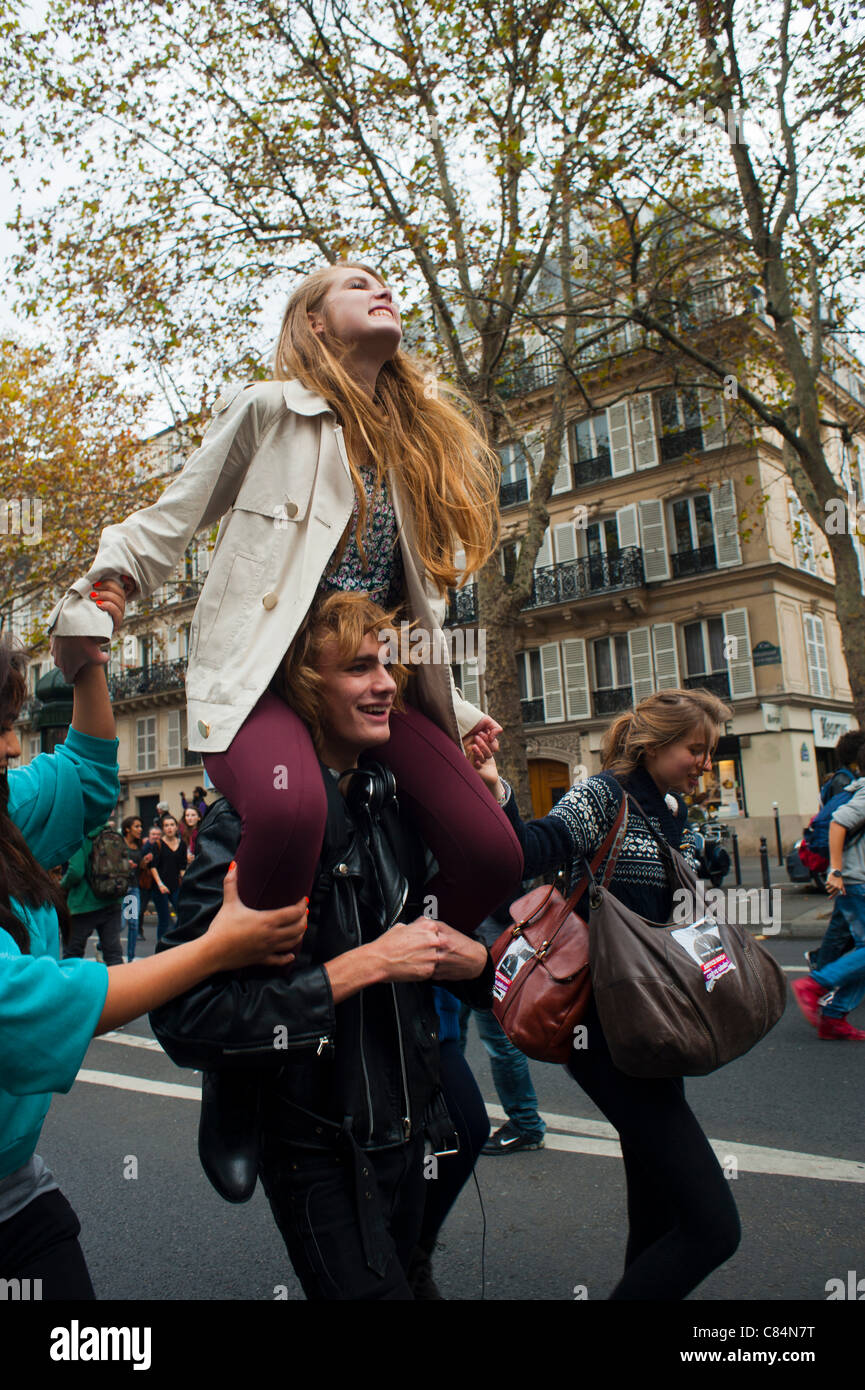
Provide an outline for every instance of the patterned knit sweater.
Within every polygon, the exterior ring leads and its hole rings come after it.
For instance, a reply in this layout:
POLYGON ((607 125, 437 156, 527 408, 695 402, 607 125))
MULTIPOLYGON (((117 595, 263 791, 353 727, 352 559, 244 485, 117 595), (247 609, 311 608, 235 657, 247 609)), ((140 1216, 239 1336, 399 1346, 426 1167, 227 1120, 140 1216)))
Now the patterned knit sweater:
MULTIPOLYGON (((687 822, 687 807, 676 793, 677 813, 672 812, 654 781, 642 767, 619 781, 607 772, 593 776, 571 788, 546 817, 526 823, 522 822, 512 793, 504 807, 524 850, 526 877, 542 876, 565 866, 569 871, 568 892, 572 891, 584 870, 583 859, 590 860, 601 846, 617 817, 624 786, 641 806, 655 832, 680 851, 696 873, 696 851, 687 822)), ((672 890, 658 844, 632 801, 629 805, 627 829, 609 888, 621 902, 652 921, 664 924, 670 920, 673 906, 672 890)), ((585 915, 585 895, 576 906, 580 915, 585 915)), ((602 877, 606 865, 602 862, 595 877, 602 877)))

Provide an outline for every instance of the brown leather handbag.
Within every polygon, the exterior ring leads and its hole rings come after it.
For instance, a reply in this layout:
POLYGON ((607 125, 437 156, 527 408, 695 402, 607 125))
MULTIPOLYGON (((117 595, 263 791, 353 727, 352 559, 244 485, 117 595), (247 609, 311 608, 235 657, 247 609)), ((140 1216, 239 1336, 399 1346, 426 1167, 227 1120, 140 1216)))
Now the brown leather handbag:
MULTIPOLYGON (((619 844, 626 822, 624 799, 615 823, 567 901, 554 887, 538 887, 514 902, 509 909, 514 920, 490 949, 495 968, 493 1012, 511 1042, 531 1059, 553 1063, 566 1063, 574 1046, 574 1030, 582 1020, 591 994, 588 926, 573 910, 605 857, 619 844)), ((609 868, 603 879, 608 884, 613 868, 609 868)))
POLYGON ((657 1078, 708 1074, 751 1049, 776 1024, 785 1009, 787 991, 783 973, 773 957, 737 925, 725 921, 720 906, 703 913, 704 892, 683 856, 655 832, 641 806, 633 801, 658 845, 673 890, 679 889, 678 902, 687 909, 679 923, 653 924, 621 903, 608 889, 621 841, 614 847, 604 884, 594 884, 589 891, 592 988, 604 1035, 616 1067, 631 1076, 657 1078))

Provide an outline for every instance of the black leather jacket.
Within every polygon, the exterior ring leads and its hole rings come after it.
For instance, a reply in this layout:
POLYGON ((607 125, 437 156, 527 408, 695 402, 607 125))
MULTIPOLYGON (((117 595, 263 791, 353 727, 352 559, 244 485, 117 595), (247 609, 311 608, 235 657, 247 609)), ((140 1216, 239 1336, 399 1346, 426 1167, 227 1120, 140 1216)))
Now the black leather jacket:
MULTIPOLYGON (((346 802, 332 775, 322 766, 328 801, 327 829, 309 908, 309 926, 291 967, 250 969, 215 975, 150 1014, 154 1032, 169 1056, 179 1065, 201 1069, 253 1068, 262 1090, 262 1118, 301 1107, 313 1132, 315 1116, 339 1125, 351 1116, 353 1137, 364 1149, 401 1145, 422 1126, 439 1088, 438 1020, 429 983, 376 983, 335 1006, 324 963, 378 936, 397 920, 410 921, 423 914, 423 889, 428 870, 424 846, 392 797, 371 812, 365 803, 363 775, 346 802)), ((241 819, 224 797, 210 809, 180 891, 177 928, 162 939, 160 950, 195 938, 206 930, 222 903, 223 880, 241 839, 241 819)), ((447 986, 476 1007, 490 1007, 492 971, 490 960, 479 978, 447 986)), ((364 769, 388 777, 376 763, 364 769)))

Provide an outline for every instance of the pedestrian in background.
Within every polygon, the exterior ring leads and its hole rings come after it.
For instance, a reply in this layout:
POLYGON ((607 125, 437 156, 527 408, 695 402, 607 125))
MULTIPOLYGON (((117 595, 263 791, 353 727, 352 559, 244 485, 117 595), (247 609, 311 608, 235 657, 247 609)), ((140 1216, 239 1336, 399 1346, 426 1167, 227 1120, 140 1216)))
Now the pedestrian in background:
POLYGON ((170 928, 175 914, 181 882, 187 866, 187 846, 180 836, 176 819, 168 813, 162 817, 162 838, 158 851, 154 855, 151 871, 156 890, 155 901, 158 921, 157 938, 161 938, 170 928))
POLYGON ((66 893, 71 922, 71 930, 63 952, 63 959, 83 958, 87 942, 93 931, 97 932, 104 963, 108 966, 122 964, 121 931, 123 894, 107 899, 95 891, 92 879, 92 866, 94 847, 105 830, 114 830, 110 822, 106 821, 88 834, 84 841, 73 854, 61 882, 61 887, 66 893))
POLYGON ((191 861, 195 853, 196 842, 201 822, 201 816, 198 810, 192 804, 186 804, 179 829, 182 838, 187 847, 187 860, 191 861))
POLYGON ((846 1016, 865 998, 865 833, 852 838, 851 833, 859 830, 865 823, 865 776, 849 784, 845 789, 852 793, 849 801, 834 811, 829 831, 830 869, 827 879, 827 893, 835 899, 836 909, 854 943, 853 949, 837 957, 828 964, 812 969, 809 977, 796 980, 791 987, 797 1002, 808 1022, 817 1027, 820 1040, 865 1041, 865 1031, 848 1024, 846 1016))
MULTIPOLYGON (((465 1004, 461 1011, 460 1044, 465 1051, 470 1018, 475 1017, 480 1038, 489 1057, 493 1082, 501 1104, 508 1118, 489 1138, 481 1150, 486 1156, 538 1150, 543 1147, 546 1126, 538 1110, 537 1096, 531 1079, 528 1058, 509 1040, 492 1011, 474 1010, 465 1004)), ((476 934, 488 948, 492 946, 512 920, 508 910, 504 905, 483 921, 476 934)))
POLYGON ((128 816, 122 822, 121 829, 127 849, 130 871, 126 895, 123 900, 122 914, 127 930, 127 962, 132 961, 135 957, 141 912, 141 892, 139 883, 140 863, 145 851, 142 845, 143 826, 140 816, 128 816))

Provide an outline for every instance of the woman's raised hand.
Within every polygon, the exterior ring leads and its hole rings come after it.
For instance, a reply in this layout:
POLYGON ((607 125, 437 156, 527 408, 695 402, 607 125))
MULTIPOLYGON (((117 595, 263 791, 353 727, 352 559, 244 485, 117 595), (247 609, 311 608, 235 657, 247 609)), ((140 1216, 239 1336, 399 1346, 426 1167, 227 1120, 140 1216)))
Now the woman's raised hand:
MULTIPOLYGON (((85 636, 61 636, 51 635, 50 648, 52 658, 67 682, 72 683, 86 665, 107 665, 110 656, 99 644, 107 639, 85 636)), ((127 598, 134 590, 134 584, 130 577, 124 575, 119 579, 108 579, 97 581, 90 595, 91 599, 112 618, 114 633, 118 630, 123 620, 127 598)))
POLYGON ((237 868, 233 864, 224 880, 223 904, 210 926, 208 934, 219 948, 222 959, 221 970, 260 964, 279 966, 290 964, 295 958, 293 952, 302 940, 307 924, 308 901, 304 899, 294 905, 274 910, 258 911, 246 907, 237 896, 237 868))

